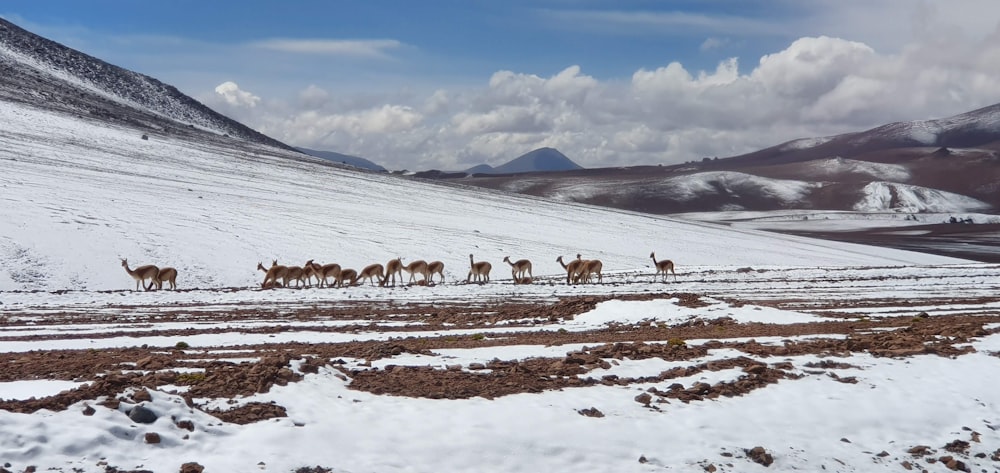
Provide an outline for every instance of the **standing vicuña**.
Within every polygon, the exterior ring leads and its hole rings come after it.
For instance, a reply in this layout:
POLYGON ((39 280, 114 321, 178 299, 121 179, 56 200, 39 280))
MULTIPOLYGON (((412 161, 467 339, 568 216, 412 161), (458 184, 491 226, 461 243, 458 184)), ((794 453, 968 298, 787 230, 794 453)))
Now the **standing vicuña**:
POLYGON ((121 265, 126 271, 136 282, 136 290, 138 290, 141 283, 146 291, 150 290, 156 281, 156 278, 159 272, 159 268, 154 265, 145 265, 137 267, 133 270, 128 267, 127 259, 121 259, 121 265), (144 283, 147 278, 151 281, 148 286, 144 283))
POLYGON ((383 281, 383 285, 388 285, 391 277, 392 282, 392 286, 396 286, 397 275, 401 284, 402 280, 402 275, 403 265, 400 257, 389 261, 385 266, 386 273, 383 281))
POLYGON ((522 259, 515 262, 511 262, 509 256, 506 256, 503 261, 509 264, 512 269, 512 277, 516 283, 527 274, 529 278, 533 277, 532 272, 532 263, 526 259, 522 259))
POLYGON ((288 266, 283 279, 284 285, 286 287, 290 287, 289 282, 293 280, 296 282, 296 288, 300 288, 300 287, 305 285, 306 274, 303 268, 299 266, 288 266))
POLYGON ((572 284, 577 282, 583 269, 583 262, 580 254, 576 254, 576 259, 567 264, 563 262, 563 259, 561 255, 556 259, 567 273, 567 284, 572 284))
POLYGON ((655 252, 651 252, 650 256, 652 259, 656 268, 656 274, 657 276, 662 274, 662 280, 666 281, 668 275, 668 271, 673 274, 676 282, 677 277, 674 268, 674 263, 670 259, 665 260, 657 261, 655 257, 655 252))
POLYGON ((428 272, 431 276, 431 280, 428 282, 433 282, 433 275, 438 273, 441 277, 441 283, 444 283, 445 279, 444 272, 444 263, 440 261, 435 261, 428 263, 428 272))
POLYGON ((417 260, 410 263, 402 269, 406 270, 410 275, 409 283, 414 283, 416 274, 420 274, 423 276, 424 286, 428 282, 430 275, 426 261, 422 260, 417 260))
POLYGON ((489 274, 493 266, 488 262, 483 261, 479 262, 474 261, 473 255, 470 253, 470 262, 471 268, 467 277, 467 283, 472 281, 475 275, 475 281, 483 283, 489 282, 489 274))
POLYGON ((342 278, 341 273, 341 266, 336 263, 331 263, 320 265, 317 263, 313 262, 312 265, 314 272, 318 280, 318 286, 321 287, 325 286, 330 287, 328 280, 328 278, 333 277, 335 286, 340 286, 342 278))
POLYGON ((357 271, 353 269, 346 268, 341 271, 339 280, 338 281, 338 287, 342 287, 344 285, 344 281, 346 281, 348 287, 356 285, 358 281, 358 275, 357 271))
POLYGON ((381 287, 385 278, 384 273, 384 268, 382 264, 376 263, 365 267, 360 273, 358 278, 362 283, 366 278, 374 287, 374 280, 377 280, 381 287))
POLYGON ((157 290, 161 290, 164 282, 168 282, 171 290, 176 290, 176 280, 178 272, 174 267, 165 267, 159 269, 158 273, 155 280, 157 288, 157 290))
POLYGON ((603 283, 602 273, 603 263, 599 260, 586 260, 582 262, 582 267, 577 277, 580 282, 587 283, 591 282, 591 274, 597 274, 599 283, 603 283))
POLYGON ((277 260, 273 260, 271 268, 265 269, 260 261, 258 264, 258 269, 266 271, 265 278, 261 285, 263 289, 272 288, 276 286, 281 287, 285 286, 279 280, 279 279, 287 282, 288 267, 283 265, 278 265, 277 260))

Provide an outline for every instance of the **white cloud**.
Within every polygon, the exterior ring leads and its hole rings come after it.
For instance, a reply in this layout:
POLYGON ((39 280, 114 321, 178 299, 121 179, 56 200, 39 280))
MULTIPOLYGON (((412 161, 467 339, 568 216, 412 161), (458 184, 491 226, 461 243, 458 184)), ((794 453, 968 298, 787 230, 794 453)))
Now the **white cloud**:
POLYGON ((229 81, 219 85, 215 89, 216 94, 219 96, 229 105, 237 107, 246 107, 253 108, 260 102, 260 98, 248 92, 241 90, 236 83, 229 81))
POLYGON ((708 51, 722 48, 723 47, 730 43, 730 39, 714 37, 709 37, 704 40, 698 49, 704 52, 704 51, 708 51))
POLYGON ((553 146, 586 167, 695 161, 707 156, 727 157, 802 137, 823 136, 868 128, 894 121, 941 117, 1000 102, 1000 31, 989 35, 945 35, 925 38, 897 52, 884 53, 866 43, 829 36, 803 37, 774 52, 742 61, 733 57, 719 62, 713 71, 691 71, 679 62, 636 70, 629 79, 596 79, 574 64, 548 77, 506 70, 495 72, 478 87, 437 88, 423 94, 409 92, 344 98, 312 84, 291 100, 262 100, 231 85, 213 105, 261 131, 294 145, 364 156, 392 169, 463 169, 479 163, 500 164, 538 147, 553 146), (260 104, 252 110, 231 106, 248 100, 260 104), (740 64, 751 65, 741 72, 740 64))
POLYGON ((263 49, 289 53, 346 56, 382 58, 387 56, 387 50, 398 48, 402 46, 401 42, 389 39, 369 40, 341 40, 319 39, 283 39, 278 38, 254 42, 252 46, 263 49))

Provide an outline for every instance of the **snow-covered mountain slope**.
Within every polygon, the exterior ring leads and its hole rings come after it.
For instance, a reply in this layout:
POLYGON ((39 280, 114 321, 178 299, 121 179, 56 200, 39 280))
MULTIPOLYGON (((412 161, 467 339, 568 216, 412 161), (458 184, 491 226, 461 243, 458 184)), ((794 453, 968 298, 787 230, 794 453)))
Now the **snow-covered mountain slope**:
POLYGON ((855 206, 855 210, 867 212, 878 211, 890 211, 914 213, 927 212, 963 212, 980 209, 984 210, 989 209, 991 205, 966 196, 928 188, 903 184, 884 182, 873 182, 865 186, 861 200, 855 206))
POLYGON ((807 163, 817 178, 839 176, 845 174, 855 174, 868 177, 898 182, 907 181, 910 177, 910 172, 904 165, 876 163, 838 157, 827 158, 807 163))
POLYGON ((121 68, 31 33, 0 18, 0 100, 43 103, 48 107, 72 113, 125 123, 154 132, 182 133, 189 127, 243 140, 281 147, 287 146, 214 111, 199 102, 154 78, 121 68))
POLYGON ((718 201, 722 205, 730 205, 741 198, 749 198, 760 201, 768 201, 778 207, 799 205, 810 191, 823 184, 796 180, 774 179, 736 172, 714 171, 659 178, 636 178, 624 182, 620 179, 564 178, 554 179, 542 177, 523 178, 506 182, 502 189, 513 192, 523 192, 535 186, 542 189, 539 194, 552 199, 568 202, 586 202, 599 199, 620 203, 636 199, 654 200, 665 199, 681 203, 702 200, 718 201))
POLYGON ((955 259, 900 251, 775 235, 545 200, 342 169, 276 148, 245 145, 228 147, 217 141, 193 142, 168 136, 144 140, 136 130, 8 102, 0 102, 0 168, 0 290, 125 289, 135 286, 118 261, 126 257, 132 265, 152 264, 176 266, 181 288, 256 285, 262 278, 255 265, 275 259, 285 264, 300 264, 310 259, 356 268, 397 257, 444 261, 449 281, 466 278, 469 254, 493 263, 500 275, 503 256, 536 260, 535 274, 559 274, 563 269, 553 260, 560 255, 603 259, 605 271, 646 267, 650 250, 673 257, 679 264, 750 265, 825 265, 945 263, 955 259))

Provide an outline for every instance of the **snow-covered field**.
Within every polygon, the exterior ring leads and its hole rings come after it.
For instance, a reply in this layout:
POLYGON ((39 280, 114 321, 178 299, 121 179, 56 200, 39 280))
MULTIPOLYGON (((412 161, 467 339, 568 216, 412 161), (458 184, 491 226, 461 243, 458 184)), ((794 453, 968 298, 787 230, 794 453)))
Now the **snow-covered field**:
MULTIPOLYGON (((318 372, 299 372, 304 378, 251 396, 183 402, 187 386, 158 385, 145 405, 161 416, 152 425, 133 422, 123 414, 131 403, 108 409, 91 400, 58 411, 0 412, 0 464, 14 470, 105 471, 105 467, 176 472, 185 461, 197 461, 209 471, 289 471, 314 464, 350 472, 567 471, 762 471, 745 450, 762 445, 772 456, 775 471, 899 471, 904 461, 927 471, 947 471, 947 462, 912 456, 907 450, 920 444, 989 472, 1000 443, 1000 393, 988 373, 996 369, 1000 338, 987 323, 982 335, 961 344, 977 351, 957 356, 877 356, 860 348, 833 358, 854 367, 810 370, 825 354, 756 355, 730 346, 710 348, 698 359, 610 359, 580 377, 650 377, 643 381, 459 399, 384 395, 351 388, 350 370, 389 370, 391 365, 475 371, 473 364, 555 357, 627 336, 630 330, 662 328, 661 345, 676 337, 671 330, 730 319, 720 330, 759 331, 755 342, 770 346, 806 339, 843 340, 850 333, 825 333, 822 324, 806 335, 762 335, 813 322, 887 323, 872 330, 906 330, 902 323, 920 315, 991 320, 998 315, 999 267, 924 254, 792 237, 708 223, 630 213, 341 169, 267 148, 210 146, 89 122, 11 103, 0 105, 0 354, 9 368, 23 356, 135 349, 157 354, 187 343, 187 355, 226 357, 233 363, 257 361, 268 346, 428 340, 429 354, 402 353, 366 362, 359 356, 325 360, 318 372), (426 287, 257 290, 263 275, 256 263, 336 262, 356 269, 396 257, 445 261, 447 283, 426 287), (634 399, 647 390, 738 381, 748 375, 739 368, 703 371, 662 381, 654 378, 668 369, 743 357, 768 366, 786 362, 788 378, 740 396, 645 404, 634 399), (384 312, 419 304, 486 311, 510 300, 538 306, 523 320, 437 324, 384 312), (176 266, 180 291, 138 292, 118 260, 176 266), (555 257, 577 255, 604 260, 604 284, 567 286, 555 257), (283 406, 288 415, 239 426, 213 417, 206 408, 228 408, 255 401, 283 406), (575 297, 611 298, 574 317, 547 318, 548 303, 575 297), (503 258, 534 260, 534 285, 512 285, 503 258), (469 253, 494 265, 490 285, 465 284, 469 253), (662 284, 652 272, 650 252, 677 262, 677 278, 662 284), (502 339, 534 334, 555 337, 552 342, 503 345, 502 339), (972 442, 964 454, 945 453, 944 446, 957 439, 972 442), (463 337, 494 341, 479 347, 447 347, 463 337), (701 304, 685 304, 671 293, 694 294, 701 304), (194 431, 175 427, 176 420, 191 420, 194 431), (345 319, 336 316, 348 304, 355 313, 345 319), (147 443, 147 432, 159 433, 159 443, 147 443), (604 417, 580 415, 593 407, 604 417), (856 377, 855 385, 831 376, 856 377)), ((41 398, 94 380, 3 376, 0 399, 41 398)), ((683 340, 688 347, 706 346, 713 337, 683 340)))

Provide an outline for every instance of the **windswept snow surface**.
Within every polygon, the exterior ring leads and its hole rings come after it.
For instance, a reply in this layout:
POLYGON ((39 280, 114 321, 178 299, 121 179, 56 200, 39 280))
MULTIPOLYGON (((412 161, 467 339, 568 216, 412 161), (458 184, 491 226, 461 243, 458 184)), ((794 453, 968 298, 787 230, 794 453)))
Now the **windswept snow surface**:
MULTIPOLYGON (((499 267, 504 256, 536 260, 535 274, 560 273, 555 256, 581 253, 588 259, 603 259, 605 270, 642 268, 651 249, 682 255, 686 264, 758 265, 945 264, 956 259, 893 250, 728 229, 715 226, 494 192, 430 184, 392 176, 346 170, 278 150, 237 143, 228 148, 174 140, 171 136, 153 135, 144 141, 138 131, 90 122, 11 103, 0 103, 0 190, 0 290, 131 289, 136 285, 120 266, 119 258, 127 258, 132 267, 145 264, 177 267, 179 287, 243 287, 259 283, 263 275, 255 270, 257 263, 301 264, 310 259, 356 269, 393 258, 443 260, 449 280, 465 278, 470 253, 499 267)), ((774 193, 792 198, 808 184, 773 185, 774 193)), ((719 175, 712 182, 746 182, 751 176, 719 175)))
POLYGON ((910 173, 905 166, 899 165, 869 162, 836 157, 823 160, 819 160, 809 164, 819 176, 831 176, 846 173, 862 174, 881 179, 898 182, 905 181, 910 178, 910 173))
POLYGON ((828 136, 826 137, 804 138, 795 140, 788 142, 781 146, 781 151, 795 150, 812 148, 828 142, 837 136, 828 136))
MULTIPOLYGON (((793 204, 801 201, 807 193, 822 184, 804 181, 767 178, 744 173, 728 171, 711 171, 658 179, 642 179, 630 182, 626 190, 621 182, 605 182, 585 180, 561 179, 551 183, 551 189, 545 194, 552 199, 569 202, 582 201, 599 196, 613 199, 623 197, 629 198, 670 196, 671 199, 682 202, 721 195, 737 197, 741 194, 751 194, 770 198, 785 204, 793 204)), ((506 189, 515 192, 537 184, 529 178, 525 180, 507 184, 506 189)))

